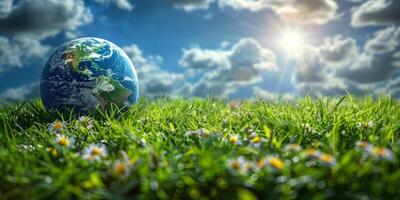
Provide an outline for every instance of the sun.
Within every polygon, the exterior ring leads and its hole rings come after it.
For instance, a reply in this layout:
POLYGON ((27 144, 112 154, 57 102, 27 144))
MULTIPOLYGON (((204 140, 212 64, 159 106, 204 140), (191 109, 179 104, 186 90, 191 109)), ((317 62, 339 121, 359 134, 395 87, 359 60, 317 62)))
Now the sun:
POLYGON ((279 46, 282 47, 289 56, 291 56, 295 57, 299 55, 301 53, 307 42, 306 41, 305 35, 300 31, 298 30, 287 30, 283 32, 279 41, 279 46))

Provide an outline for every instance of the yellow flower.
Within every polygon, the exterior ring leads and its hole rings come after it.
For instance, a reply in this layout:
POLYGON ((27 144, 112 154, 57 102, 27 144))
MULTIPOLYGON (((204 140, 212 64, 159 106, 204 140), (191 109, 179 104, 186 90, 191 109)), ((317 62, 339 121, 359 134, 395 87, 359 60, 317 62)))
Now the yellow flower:
POLYGON ((240 144, 241 142, 240 143, 240 139, 239 135, 235 134, 231 134, 229 138, 229 142, 233 144, 240 144))
POLYGON ((47 152, 51 154, 52 156, 57 157, 58 157, 58 153, 57 149, 52 147, 48 147, 47 150, 47 152))
POLYGON ((284 162, 280 159, 277 157, 273 157, 275 156, 271 157, 268 160, 269 165, 274 168, 278 170, 282 170, 285 166, 284 162))
POLYGON ((249 140, 253 143, 257 143, 261 141, 261 138, 258 136, 256 136, 250 139, 252 140, 249 140))

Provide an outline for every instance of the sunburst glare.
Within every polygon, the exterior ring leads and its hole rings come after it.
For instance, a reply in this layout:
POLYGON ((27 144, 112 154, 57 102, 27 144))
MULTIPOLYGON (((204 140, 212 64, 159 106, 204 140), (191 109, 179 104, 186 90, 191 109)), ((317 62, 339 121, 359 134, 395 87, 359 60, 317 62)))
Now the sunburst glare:
POLYGON ((307 43, 306 38, 304 33, 298 30, 292 29, 294 30, 287 30, 283 32, 279 41, 279 46, 282 47, 285 52, 288 56, 295 57, 299 56, 302 51, 304 47, 307 43))

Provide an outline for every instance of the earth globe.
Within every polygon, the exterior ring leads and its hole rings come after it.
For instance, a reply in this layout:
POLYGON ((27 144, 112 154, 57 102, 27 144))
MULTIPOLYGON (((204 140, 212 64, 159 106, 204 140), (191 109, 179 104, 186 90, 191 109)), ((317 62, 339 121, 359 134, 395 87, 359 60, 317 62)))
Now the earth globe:
POLYGON ((88 111, 97 109, 104 110, 114 105, 127 108, 138 101, 138 78, 134 67, 131 61, 124 51, 113 43, 103 39, 91 37, 86 37, 70 41, 64 44, 53 53, 47 62, 44 68, 41 79, 40 86, 41 97, 46 109, 50 110, 54 109, 64 111, 72 109, 75 111, 87 113, 88 111))

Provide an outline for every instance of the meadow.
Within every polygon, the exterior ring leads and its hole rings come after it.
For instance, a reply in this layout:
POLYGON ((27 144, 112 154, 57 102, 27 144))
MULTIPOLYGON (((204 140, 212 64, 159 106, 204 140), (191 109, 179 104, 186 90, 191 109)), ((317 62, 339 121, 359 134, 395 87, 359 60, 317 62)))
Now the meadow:
POLYGON ((346 96, 341 98, 327 98, 313 99, 308 97, 291 102, 275 102, 260 100, 233 102, 211 99, 174 100, 164 99, 153 100, 141 99, 139 103, 124 111, 114 108, 107 112, 95 112, 82 116, 46 112, 40 100, 13 104, 3 103, 0 109, 0 199, 215 199, 374 199, 394 199, 400 197, 400 137, 400 102, 384 97, 375 99, 346 96))

